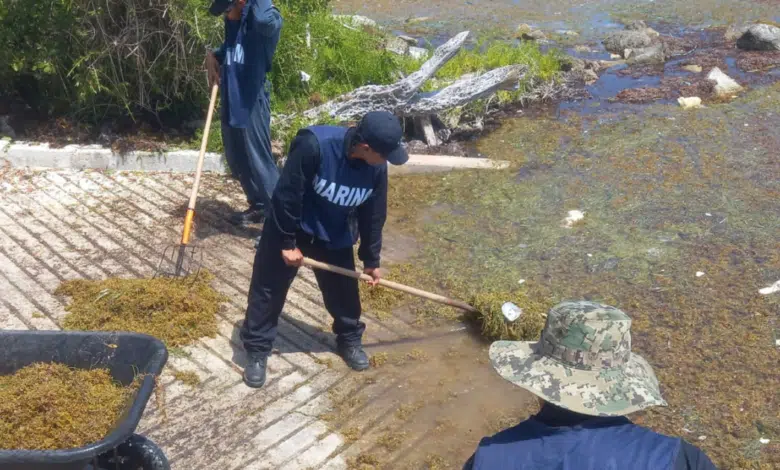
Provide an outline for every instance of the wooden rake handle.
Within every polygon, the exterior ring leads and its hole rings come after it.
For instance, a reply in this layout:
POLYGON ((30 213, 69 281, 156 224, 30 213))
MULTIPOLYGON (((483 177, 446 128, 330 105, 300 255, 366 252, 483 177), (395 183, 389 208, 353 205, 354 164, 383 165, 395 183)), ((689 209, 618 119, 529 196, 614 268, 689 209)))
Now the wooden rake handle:
POLYGON ((216 100, 219 90, 219 85, 215 84, 212 86, 210 99, 205 126, 203 133, 193 186, 191 192, 184 224, 181 241, 181 245, 187 245, 189 241, 192 224, 195 212, 195 208, 201 177, 205 154, 207 149, 208 139, 216 100))
MULTIPOLYGON (((478 312, 475 308, 467 303, 398 283, 390 281, 384 279, 380 279, 378 284, 385 287, 413 295, 422 298, 446 305, 458 308, 473 313, 478 312)), ((303 265, 313 269, 317 269, 332 272, 356 279, 367 281, 373 281, 372 277, 366 274, 324 263, 304 257, 303 261, 303 265)))

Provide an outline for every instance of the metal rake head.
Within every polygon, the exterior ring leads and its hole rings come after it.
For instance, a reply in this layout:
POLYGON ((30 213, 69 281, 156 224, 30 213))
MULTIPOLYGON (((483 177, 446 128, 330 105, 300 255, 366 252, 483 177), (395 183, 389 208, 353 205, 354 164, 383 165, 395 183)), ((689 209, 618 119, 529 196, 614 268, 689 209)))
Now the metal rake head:
POLYGON ((200 272, 202 268, 203 251, 197 245, 193 244, 184 245, 178 244, 176 245, 168 246, 164 251, 154 277, 185 277, 193 275, 197 276, 200 272))

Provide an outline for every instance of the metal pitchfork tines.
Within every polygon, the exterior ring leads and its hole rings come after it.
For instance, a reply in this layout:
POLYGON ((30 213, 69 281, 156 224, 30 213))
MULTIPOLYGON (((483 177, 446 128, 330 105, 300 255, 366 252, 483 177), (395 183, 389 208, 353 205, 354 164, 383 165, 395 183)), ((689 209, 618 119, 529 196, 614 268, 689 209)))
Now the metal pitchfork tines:
POLYGON ((202 170, 212 118, 219 86, 215 84, 212 88, 209 106, 193 185, 185 217, 180 244, 165 248, 155 276, 174 277, 183 277, 198 272, 202 264, 202 251, 195 246, 190 244, 191 233, 195 214, 195 208, 202 170))

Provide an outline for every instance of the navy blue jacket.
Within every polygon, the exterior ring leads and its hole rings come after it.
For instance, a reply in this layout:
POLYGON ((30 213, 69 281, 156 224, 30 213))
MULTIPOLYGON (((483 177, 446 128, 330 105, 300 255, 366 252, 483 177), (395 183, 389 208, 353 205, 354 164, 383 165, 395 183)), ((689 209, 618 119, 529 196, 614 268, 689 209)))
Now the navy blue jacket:
POLYGON ((540 413, 514 427, 482 440, 476 452, 465 466, 464 470, 605 470, 620 470, 624 469, 641 470, 715 470, 714 465, 700 450, 680 439, 659 434, 632 423, 626 417, 594 417, 577 414, 545 404, 540 413))
POLYGON ((296 233, 303 232, 324 243, 327 248, 336 250, 351 247, 360 239, 358 255, 366 267, 379 267, 382 242, 382 230, 386 220, 387 204, 387 165, 372 166, 360 160, 353 160, 347 156, 356 129, 330 126, 314 126, 300 130, 291 145, 289 154, 272 199, 273 217, 283 236, 282 249, 293 249, 296 245, 296 233))
POLYGON ((248 0, 242 12, 241 21, 230 21, 225 18, 225 41, 214 53, 221 66, 221 79, 223 115, 227 115, 230 127, 246 128, 251 111, 258 101, 263 98, 266 85, 266 74, 271 71, 272 61, 281 33, 282 19, 278 10, 272 5, 271 0, 248 0))

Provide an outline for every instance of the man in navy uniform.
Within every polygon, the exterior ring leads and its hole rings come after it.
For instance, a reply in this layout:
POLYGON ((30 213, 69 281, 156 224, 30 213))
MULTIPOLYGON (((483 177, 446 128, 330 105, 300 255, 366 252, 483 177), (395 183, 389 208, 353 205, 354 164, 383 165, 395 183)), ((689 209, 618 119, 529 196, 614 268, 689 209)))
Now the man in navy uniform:
POLYGON ((682 439, 661 434, 633 423, 625 415, 656 406, 665 406, 653 368, 640 356, 631 351, 630 317, 617 308, 588 301, 569 301, 551 308, 539 342, 498 341, 492 344, 489 353, 493 367, 505 379, 537 396, 542 404, 539 413, 513 427, 481 440, 475 453, 462 470, 527 470, 550 469, 573 470, 610 469, 652 470, 716 470, 709 458, 700 450, 682 439))
POLYGON ((206 63, 210 86, 216 83, 221 85, 221 114, 222 136, 226 159, 234 177, 239 180, 247 199, 249 208, 230 215, 230 222, 240 226, 262 222, 265 206, 269 205, 271 196, 279 177, 279 171, 272 153, 270 130, 270 85, 265 76, 271 69, 272 61, 280 36, 282 21, 279 11, 273 6, 271 0, 214 0, 210 8, 212 15, 225 15, 225 41, 219 48, 207 54, 206 63))
MULTIPOLYGON (((255 258, 246 314, 241 331, 241 337, 249 359, 244 371, 244 381, 249 387, 260 388, 265 383, 267 359, 277 332, 277 324, 290 286, 305 256, 350 270, 355 270, 353 246, 360 239, 358 255, 364 266, 364 272, 374 279, 374 285, 380 278, 380 254, 387 207, 387 163, 402 166, 409 158, 401 144, 402 130, 399 120, 391 113, 378 111, 366 114, 356 127, 314 126, 300 130, 291 145, 289 154, 272 199, 272 209, 266 221, 255 258)), ((333 318, 333 331, 337 336, 338 353, 352 369, 360 371, 369 367, 368 358, 361 345, 365 324, 360 321, 361 311, 358 281, 335 273, 316 271, 315 275, 327 310, 333 318)))

